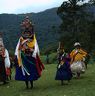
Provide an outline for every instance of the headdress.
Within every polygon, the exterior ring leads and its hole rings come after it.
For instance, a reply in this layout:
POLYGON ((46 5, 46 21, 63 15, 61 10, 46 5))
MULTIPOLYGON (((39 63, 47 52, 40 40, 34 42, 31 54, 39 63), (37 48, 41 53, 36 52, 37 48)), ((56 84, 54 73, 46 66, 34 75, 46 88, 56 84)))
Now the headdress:
POLYGON ((26 16, 24 20, 21 24, 22 34, 22 36, 28 38, 29 37, 30 39, 31 35, 32 37, 34 33, 33 26, 33 25, 28 16, 26 16))
POLYGON ((75 46, 73 47, 80 46, 82 45, 78 42, 77 42, 73 45, 75 46))

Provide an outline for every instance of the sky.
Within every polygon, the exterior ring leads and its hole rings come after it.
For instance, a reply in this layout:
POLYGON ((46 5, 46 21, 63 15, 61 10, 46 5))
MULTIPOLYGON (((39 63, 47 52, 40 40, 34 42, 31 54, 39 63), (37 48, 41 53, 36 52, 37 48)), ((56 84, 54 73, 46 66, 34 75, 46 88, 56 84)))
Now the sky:
POLYGON ((50 8, 57 7, 61 5, 63 1, 67 1, 65 0, 0 0, 0 14, 3 13, 16 13, 17 14, 22 13, 37 12, 43 11, 50 8))
POLYGON ((0 14, 5 13, 10 13, 11 14, 12 13, 17 14, 26 13, 35 12, 35 13, 46 10, 46 9, 50 9, 51 8, 60 6, 63 2, 64 1, 68 1, 66 0, 0 0, 0 14))

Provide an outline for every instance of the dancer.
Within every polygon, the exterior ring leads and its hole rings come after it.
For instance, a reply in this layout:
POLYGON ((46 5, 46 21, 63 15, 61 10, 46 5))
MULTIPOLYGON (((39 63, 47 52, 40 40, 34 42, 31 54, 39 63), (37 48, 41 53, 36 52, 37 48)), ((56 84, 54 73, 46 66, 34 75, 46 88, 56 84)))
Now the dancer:
POLYGON ((85 66, 84 62, 87 55, 87 52, 85 51, 81 48, 81 44, 78 42, 77 41, 74 45, 75 49, 70 53, 71 61, 71 69, 73 73, 77 75, 77 78, 80 78, 80 74, 85 72, 85 66))
POLYGON ((65 83, 62 81, 67 80, 69 83, 70 79, 71 81, 72 75, 70 67, 70 58, 69 54, 65 52, 62 46, 59 48, 59 55, 58 53, 59 59, 58 60, 59 62, 58 63, 56 75, 55 80, 61 80, 61 85, 62 85, 65 83))
POLYGON ((21 26, 23 30, 22 35, 20 38, 18 43, 16 49, 15 53, 17 61, 15 59, 16 65, 16 72, 15 79, 18 80, 25 81, 26 87, 27 88, 29 88, 29 82, 30 80, 31 88, 33 88, 33 81, 38 80, 38 79, 41 75, 41 73, 44 68, 44 66, 41 61, 39 57, 39 50, 35 34, 33 28, 33 26, 32 21, 31 23, 29 19, 27 15, 25 19, 22 23, 21 26))
POLYGON ((6 69, 9 68, 10 68, 10 62, 8 50, 4 47, 3 39, 2 38, 0 33, 0 82, 3 82, 3 84, 9 83, 7 81, 7 73, 6 69))

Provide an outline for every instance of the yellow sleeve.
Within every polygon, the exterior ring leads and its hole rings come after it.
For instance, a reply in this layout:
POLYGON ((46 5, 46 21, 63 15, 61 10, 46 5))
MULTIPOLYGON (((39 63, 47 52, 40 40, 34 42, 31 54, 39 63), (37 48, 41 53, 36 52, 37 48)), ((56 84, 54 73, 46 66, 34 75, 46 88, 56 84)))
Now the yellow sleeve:
POLYGON ((70 57, 73 58, 74 54, 74 50, 70 53, 70 57))
POLYGON ((82 57, 86 57, 87 56, 87 52, 81 49, 80 48, 80 53, 84 56, 82 57))
POLYGON ((33 41, 27 43, 28 47, 31 48, 35 47, 36 38, 34 34, 34 38, 33 41))

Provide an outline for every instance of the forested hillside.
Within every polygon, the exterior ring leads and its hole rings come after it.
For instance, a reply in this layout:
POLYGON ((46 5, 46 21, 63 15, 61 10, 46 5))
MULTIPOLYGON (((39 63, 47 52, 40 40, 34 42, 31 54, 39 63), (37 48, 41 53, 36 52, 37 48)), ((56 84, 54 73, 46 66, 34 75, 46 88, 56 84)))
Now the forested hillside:
MULTIPOLYGON (((21 33, 21 30, 20 25, 23 20, 27 14, 32 21, 33 22, 36 35, 39 45, 41 52, 45 53, 44 52, 46 51, 47 53, 48 51, 56 49, 58 46, 59 36, 61 36, 60 29, 60 27, 59 27, 62 23, 63 21, 64 25, 61 26, 61 30, 62 28, 67 29, 62 31, 62 38, 61 38, 65 44, 67 50, 69 48, 74 46, 72 45, 77 39, 78 37, 78 41, 80 41, 81 42, 83 46, 87 46, 85 48, 89 50, 92 49, 90 50, 94 49, 95 44, 94 43, 95 39, 94 41, 95 34, 94 30, 95 20, 95 5, 89 4, 84 4, 83 7, 84 12, 82 13, 83 15, 80 16, 80 24, 79 22, 76 26, 77 30, 73 28, 75 28, 73 25, 74 24, 72 21, 68 21, 68 23, 65 18, 61 19, 60 20, 60 16, 57 15, 58 8, 54 8, 46 10, 42 12, 36 13, 16 14, 0 14, 0 32, 3 33, 3 37, 6 48, 10 49, 10 50, 14 51, 15 48, 21 33), (86 19, 86 20, 82 18, 83 16, 84 15, 85 15, 86 19), (73 32, 72 28, 73 29, 75 30, 73 32), (85 13, 86 13, 87 13, 86 16, 85 13), (65 23, 66 21, 67 23, 65 23)), ((62 14, 64 15, 64 9, 62 14)), ((72 18, 71 16, 70 18, 72 18)))
POLYGON ((58 17, 56 12, 57 8, 52 8, 54 9, 49 9, 42 12, 36 13, 19 14, 0 14, 0 32, 3 33, 3 37, 5 45, 8 49, 13 50, 14 50, 14 49, 19 38, 21 33, 20 24, 22 22, 26 15, 28 15, 30 19, 31 19, 34 24, 34 27, 38 42, 41 50, 45 49, 49 47, 51 48, 52 45, 56 45, 54 46, 59 45, 56 42, 58 38, 58 36, 57 31, 59 26, 61 22, 61 19, 58 17))

